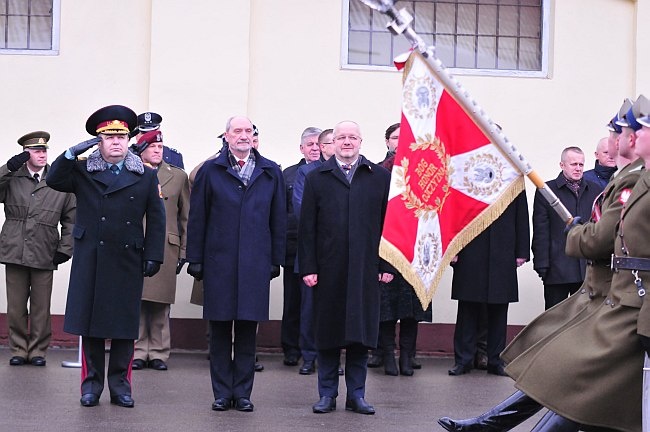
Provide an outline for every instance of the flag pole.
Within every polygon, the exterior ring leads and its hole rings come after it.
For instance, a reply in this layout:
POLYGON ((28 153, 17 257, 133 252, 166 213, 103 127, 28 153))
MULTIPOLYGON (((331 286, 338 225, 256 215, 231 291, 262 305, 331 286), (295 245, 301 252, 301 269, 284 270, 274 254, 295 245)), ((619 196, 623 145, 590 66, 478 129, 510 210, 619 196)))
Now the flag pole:
POLYGON ((411 43, 414 49, 418 51, 422 56, 438 79, 465 111, 491 140, 496 145, 500 148, 518 170, 529 178, 541 194, 566 224, 572 223, 573 218, 571 214, 535 171, 524 157, 500 130, 498 126, 489 118, 485 112, 458 81, 453 78, 442 63, 434 54, 434 46, 428 46, 420 36, 415 32, 411 26, 413 18, 405 9, 397 10, 394 6, 394 0, 358 0, 369 7, 390 17, 392 21, 387 24, 388 29, 395 35, 403 34, 411 43))

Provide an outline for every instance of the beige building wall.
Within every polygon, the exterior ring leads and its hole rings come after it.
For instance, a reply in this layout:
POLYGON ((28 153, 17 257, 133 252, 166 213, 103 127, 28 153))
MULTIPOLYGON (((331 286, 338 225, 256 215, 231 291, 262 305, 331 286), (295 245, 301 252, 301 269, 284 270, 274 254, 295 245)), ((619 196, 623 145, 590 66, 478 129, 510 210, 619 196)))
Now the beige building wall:
MULTIPOLYGON (((86 118, 97 108, 110 104, 126 104, 138 112, 152 110, 162 114, 165 143, 182 151, 188 171, 218 148, 217 138, 230 115, 247 114, 260 129, 261 153, 286 167, 298 161, 299 135, 306 126, 330 127, 336 122, 347 118, 359 122, 365 137, 361 152, 373 161, 384 159, 383 131, 400 118, 401 76, 398 72, 343 70, 340 63, 342 1, 307 0, 192 0, 185 2, 170 0, 67 0, 62 2, 60 52, 58 56, 22 56, 0 55, 0 76, 4 85, 0 108, 3 162, 20 150, 15 141, 28 131, 44 129, 52 134, 50 161, 69 146, 88 138, 84 128, 86 118), (97 10, 106 11, 98 20, 97 10)), ((608 134, 604 126, 624 99, 649 90, 645 77, 650 69, 650 58, 636 47, 649 38, 641 23, 650 22, 650 6, 630 0, 555 0, 551 4, 549 70, 548 78, 489 77, 464 75, 457 77, 545 179, 554 178, 559 171, 559 154, 564 147, 577 144, 585 150, 589 167, 594 164, 593 149, 599 138, 608 134)), ((544 309, 542 285, 529 263, 520 268, 520 302, 510 306, 509 323, 524 324, 544 309)), ((434 299, 434 322, 455 323, 456 303, 450 300, 451 271, 446 274, 434 299)), ((173 318, 201 318, 201 308, 188 304, 192 280, 184 271, 178 281, 177 304, 171 309, 173 318)), ((51 312, 63 315, 70 264, 66 262, 56 274, 51 312)), ((271 320, 282 318, 282 283, 279 277, 271 285, 271 320)), ((0 282, 0 311, 6 312, 4 276, 0 282)), ((534 190, 529 182, 528 196, 531 206, 534 190)))

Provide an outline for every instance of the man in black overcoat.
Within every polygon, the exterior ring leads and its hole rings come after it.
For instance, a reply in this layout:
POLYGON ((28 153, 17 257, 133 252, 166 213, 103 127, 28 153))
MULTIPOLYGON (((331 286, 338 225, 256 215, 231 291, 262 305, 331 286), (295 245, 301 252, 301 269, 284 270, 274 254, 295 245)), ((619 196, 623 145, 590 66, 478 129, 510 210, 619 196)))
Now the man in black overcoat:
POLYGON ((367 368, 368 348, 376 347, 379 325, 380 281, 390 282, 394 275, 387 273, 388 265, 380 260, 378 250, 389 191, 390 173, 359 154, 362 138, 359 126, 350 120, 335 125, 334 134, 335 155, 307 175, 304 189, 298 237, 298 255, 300 272, 306 285, 314 290, 313 305, 315 339, 317 351, 319 400, 313 407, 314 413, 327 413, 335 410, 338 391, 338 371, 340 350, 346 348, 345 376, 347 391, 345 409, 364 414, 374 414, 374 408, 365 401, 365 383, 367 368))
POLYGON ((502 376, 506 375, 502 361, 499 356, 506 344, 507 316, 509 302, 518 302, 518 292, 517 269, 530 259, 530 234, 527 199, 523 190, 492 224, 461 250, 455 263, 452 284, 452 299, 458 300, 458 306, 454 337, 454 350, 455 364, 448 372, 451 376, 461 375, 470 371, 474 362, 478 333, 480 312, 482 308, 487 308, 487 337, 488 373, 502 376))
POLYGON ((159 269, 164 257, 165 223, 165 212, 155 171, 144 166, 140 158, 128 151, 129 132, 136 126, 137 117, 131 109, 118 105, 103 107, 90 116, 86 123, 86 130, 97 137, 73 146, 54 161, 46 179, 48 186, 56 190, 75 193, 77 201, 77 218, 73 229, 74 251, 68 293, 64 326, 66 332, 82 336, 82 361, 81 406, 96 406, 104 387, 105 353, 105 339, 111 339, 111 344, 107 378, 112 403, 124 407, 133 407, 130 373, 135 341, 138 337, 140 305, 143 287, 143 277, 153 276, 159 269), (76 158, 95 145, 99 146, 85 161, 76 158), (146 216, 146 230, 143 222, 146 216))
MULTIPOLYGON (((535 193, 532 218, 533 236, 532 241, 533 267, 543 281, 544 289, 545 309, 549 309, 573 294, 583 285, 588 260, 567 256, 565 252, 566 238, 564 231, 566 224, 539 191, 535 193)), ((572 146, 562 150, 560 165, 561 171, 555 179, 546 182, 549 190, 553 192, 572 215, 586 221, 590 218, 594 201, 602 191, 598 185, 587 180, 583 175, 585 157, 581 148, 572 146)))

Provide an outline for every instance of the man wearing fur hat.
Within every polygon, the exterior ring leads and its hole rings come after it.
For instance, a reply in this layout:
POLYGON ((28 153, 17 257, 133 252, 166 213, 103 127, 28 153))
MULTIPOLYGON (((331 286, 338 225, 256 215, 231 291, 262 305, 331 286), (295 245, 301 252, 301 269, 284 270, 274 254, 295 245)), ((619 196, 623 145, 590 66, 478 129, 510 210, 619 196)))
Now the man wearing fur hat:
POLYGON ((17 140, 23 151, 8 160, 0 169, 0 202, 4 203, 5 219, 1 234, 0 262, 6 265, 7 319, 9 331, 9 344, 12 356, 9 363, 13 366, 19 366, 28 362, 35 366, 46 366, 45 356, 51 337, 51 321, 50 308, 54 270, 61 264, 69 260, 72 254, 72 229, 74 224, 76 201, 74 195, 53 190, 47 186, 44 180, 49 170, 47 159, 49 132, 37 131, 25 135, 17 140))
POLYGON ((47 177, 47 184, 55 190, 75 193, 77 200, 76 222, 73 231, 75 253, 70 277, 64 326, 66 332, 82 336, 83 362, 80 405, 89 407, 97 405, 104 387, 105 361, 105 339, 111 339, 110 354, 107 377, 111 403, 124 407, 132 407, 130 366, 133 357, 134 341, 138 336, 140 305, 143 287, 143 277, 150 277, 157 273, 164 258, 165 215, 156 172, 145 166, 139 157, 128 151, 129 132, 136 126, 137 117, 131 109, 118 105, 103 107, 91 115, 86 122, 86 131, 97 137, 73 146, 55 160, 47 177), (96 145, 99 147, 85 161, 76 158, 96 145), (146 216, 146 230, 143 223, 146 216))
POLYGON ((132 151, 141 158, 145 164, 155 169, 162 192, 166 218, 165 258, 160 270, 155 276, 145 280, 140 314, 139 337, 135 345, 135 354, 132 369, 137 370, 146 367, 160 371, 166 370, 171 347, 169 318, 170 306, 175 301, 176 285, 176 277, 180 272, 185 262, 187 220, 189 209, 189 182, 187 174, 181 169, 164 162, 163 133, 159 130, 153 130, 140 135, 137 144, 132 146, 132 151))

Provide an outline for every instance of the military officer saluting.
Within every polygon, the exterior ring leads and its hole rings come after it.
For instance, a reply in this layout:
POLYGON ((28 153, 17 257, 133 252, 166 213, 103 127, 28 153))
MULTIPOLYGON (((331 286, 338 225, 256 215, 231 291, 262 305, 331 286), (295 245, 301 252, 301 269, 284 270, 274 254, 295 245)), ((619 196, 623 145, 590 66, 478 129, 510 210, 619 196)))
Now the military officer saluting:
POLYGON ((104 387, 105 339, 111 339, 110 355, 107 379, 112 403, 124 407, 134 407, 131 395, 130 367, 134 350, 134 340, 138 338, 140 304, 143 287, 143 277, 150 277, 157 273, 164 258, 165 215, 156 172, 144 165, 139 157, 128 151, 129 132, 135 128, 137 117, 131 109, 120 105, 112 105, 100 109, 91 115, 86 122, 86 131, 97 137, 71 147, 54 161, 46 179, 49 186, 59 191, 75 193, 77 200, 77 217, 73 232, 75 253, 72 263, 65 317, 64 331, 82 336, 83 367, 81 389, 81 406, 97 406, 104 387), (85 161, 76 158, 96 145, 99 146, 85 161), (146 216, 146 229, 142 223, 146 216))
POLYGON ((53 190, 46 185, 44 179, 48 172, 47 156, 50 134, 42 130, 24 135, 17 140, 22 150, 0 168, 0 200, 4 205, 5 219, 1 233, 0 262, 6 265, 7 319, 9 330, 9 344, 12 355, 10 365, 19 366, 28 362, 35 366, 46 366, 45 356, 51 337, 51 321, 50 308, 53 278, 53 271, 60 264, 70 259, 72 252, 72 230, 74 223, 76 201, 74 195, 53 190), (29 313, 27 307, 29 301, 29 313))
MULTIPOLYGON (((162 116, 153 112, 145 112, 137 116, 137 126, 134 131, 131 132, 131 137, 135 136, 136 140, 139 140, 142 134, 152 131, 159 130, 162 120, 162 116)), ((163 148, 163 160, 168 164, 179 168, 184 169, 183 155, 177 150, 164 145, 163 148)))

